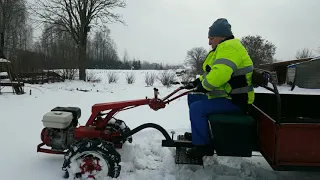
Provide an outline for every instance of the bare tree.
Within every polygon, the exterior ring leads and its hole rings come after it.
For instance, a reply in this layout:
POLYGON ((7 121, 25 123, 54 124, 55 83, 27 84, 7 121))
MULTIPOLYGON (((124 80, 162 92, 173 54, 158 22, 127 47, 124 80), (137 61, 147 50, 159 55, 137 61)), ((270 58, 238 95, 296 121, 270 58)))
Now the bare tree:
POLYGON ((26 25, 21 27, 21 26, 18 25, 18 26, 20 29, 20 31, 17 31, 17 38, 19 42, 17 48, 24 50, 32 50, 32 46, 33 42, 32 39, 33 33, 33 29, 31 25, 30 24, 26 24, 26 25))
POLYGON ((87 47, 88 33, 92 27, 103 27, 102 24, 106 24, 112 22, 119 22, 124 23, 120 15, 110 11, 118 7, 123 8, 127 5, 124 0, 37 0, 35 5, 32 5, 33 12, 44 22, 58 26, 61 31, 68 32, 74 40, 78 46, 79 78, 81 80, 86 80, 87 54, 87 47))
POLYGON ((57 27, 52 27, 52 25, 45 25, 42 34, 39 41, 35 43, 34 51, 40 53, 44 55, 43 63, 46 66, 41 68, 50 69, 55 69, 59 68, 64 70, 62 71, 67 71, 75 69, 78 61, 77 45, 73 40, 69 33, 65 32, 61 32, 57 27))
POLYGON ((195 72, 196 73, 198 74, 202 72, 202 65, 207 55, 207 50, 205 48, 201 47, 195 47, 193 48, 187 52, 186 63, 190 65, 191 65, 195 72))
POLYGON ((104 32, 103 31, 99 31, 95 32, 94 37, 89 39, 88 42, 88 53, 90 61, 90 67, 93 68, 111 68, 116 66, 119 59, 118 55, 116 51, 116 45, 113 40, 110 36, 110 30, 104 32))
POLYGON ((26 21, 26 9, 25 5, 24 0, 0 0, 0 58, 5 58, 5 42, 6 40, 11 42, 12 47, 15 47, 18 33, 19 29, 21 30, 24 26, 24 24, 26 21), (10 37, 8 36, 11 35, 10 37))
POLYGON ((127 50, 125 48, 123 56, 123 68, 126 69, 131 69, 132 67, 131 62, 130 64, 130 60, 131 60, 129 55, 128 54, 127 50))
POLYGON ((302 48, 304 49, 298 50, 296 53, 296 57, 295 55, 296 59, 298 59, 309 58, 314 56, 312 52, 313 51, 306 48, 302 48))

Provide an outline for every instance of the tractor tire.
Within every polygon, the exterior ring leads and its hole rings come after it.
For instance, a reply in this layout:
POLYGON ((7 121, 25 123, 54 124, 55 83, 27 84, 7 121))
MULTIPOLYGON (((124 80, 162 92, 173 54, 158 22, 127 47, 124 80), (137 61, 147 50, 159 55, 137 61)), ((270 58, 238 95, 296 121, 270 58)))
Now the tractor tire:
MULTIPOLYGON (((117 119, 113 118, 110 120, 109 121, 106 127, 106 129, 107 129, 113 132, 120 132, 120 135, 123 135, 132 130, 126 125, 124 121, 117 119)), ((127 141, 130 143, 132 143, 133 139, 131 135, 130 137, 126 138, 122 143, 125 143, 127 141)))
POLYGON ((71 145, 69 149, 66 153, 64 157, 64 161, 62 169, 66 172, 64 178, 69 178, 69 175, 73 179, 78 179, 76 178, 83 179, 89 178, 98 179, 103 179, 108 176, 113 178, 117 178, 120 174, 121 170, 121 164, 120 166, 121 157, 119 153, 117 152, 113 146, 113 144, 100 139, 84 139, 77 141, 71 145))

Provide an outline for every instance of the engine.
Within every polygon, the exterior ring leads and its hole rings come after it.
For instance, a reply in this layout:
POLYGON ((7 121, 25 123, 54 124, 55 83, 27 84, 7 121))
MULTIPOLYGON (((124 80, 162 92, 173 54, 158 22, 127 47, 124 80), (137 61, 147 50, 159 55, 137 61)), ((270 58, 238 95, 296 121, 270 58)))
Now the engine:
POLYGON ((49 112, 44 115, 42 121, 45 128, 42 130, 41 135, 41 140, 48 146, 52 148, 52 150, 61 151, 62 151, 68 148, 74 140, 74 130, 77 126, 78 124, 78 120, 81 116, 81 109, 77 107, 56 107, 49 112))

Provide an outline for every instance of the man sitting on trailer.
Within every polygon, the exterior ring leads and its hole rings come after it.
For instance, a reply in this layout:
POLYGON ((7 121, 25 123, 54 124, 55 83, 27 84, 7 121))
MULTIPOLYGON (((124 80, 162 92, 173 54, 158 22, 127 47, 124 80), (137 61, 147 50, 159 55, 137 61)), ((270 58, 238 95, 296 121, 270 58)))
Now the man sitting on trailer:
MULTIPOLYGON (((246 111, 247 107, 253 103, 254 99, 254 92, 252 84, 253 63, 245 47, 241 44, 240 40, 235 38, 231 30, 231 26, 226 18, 219 18, 209 27, 208 38, 212 49, 208 54, 203 64, 203 68, 204 74, 187 86, 187 89, 194 89, 195 92, 201 92, 206 94, 208 98, 201 98, 198 100, 192 100, 195 102, 189 102, 189 109, 192 135, 189 133, 184 136, 191 141, 196 146, 187 150, 187 154, 191 156, 203 157, 203 156, 212 154, 212 150, 210 148, 210 136, 207 117, 211 114, 230 113, 242 113, 246 111)), ((192 94, 187 97, 191 98, 192 94)))

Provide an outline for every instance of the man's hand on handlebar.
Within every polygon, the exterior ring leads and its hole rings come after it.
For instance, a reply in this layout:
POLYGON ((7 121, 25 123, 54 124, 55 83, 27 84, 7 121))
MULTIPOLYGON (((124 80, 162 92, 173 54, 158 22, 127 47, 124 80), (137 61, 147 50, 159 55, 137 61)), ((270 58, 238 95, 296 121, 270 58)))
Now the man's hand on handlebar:
POLYGON ((197 79, 193 81, 188 83, 187 85, 183 87, 184 89, 193 90, 193 92, 207 93, 208 91, 203 87, 201 82, 199 78, 197 78, 197 79))
POLYGON ((197 79, 191 82, 190 82, 185 86, 183 87, 186 89, 190 90, 196 88, 198 85, 199 84, 201 83, 200 79, 198 77, 197 79))
POLYGON ((202 83, 199 83, 193 91, 196 92, 205 93, 209 92, 209 91, 205 89, 202 85, 202 83))

